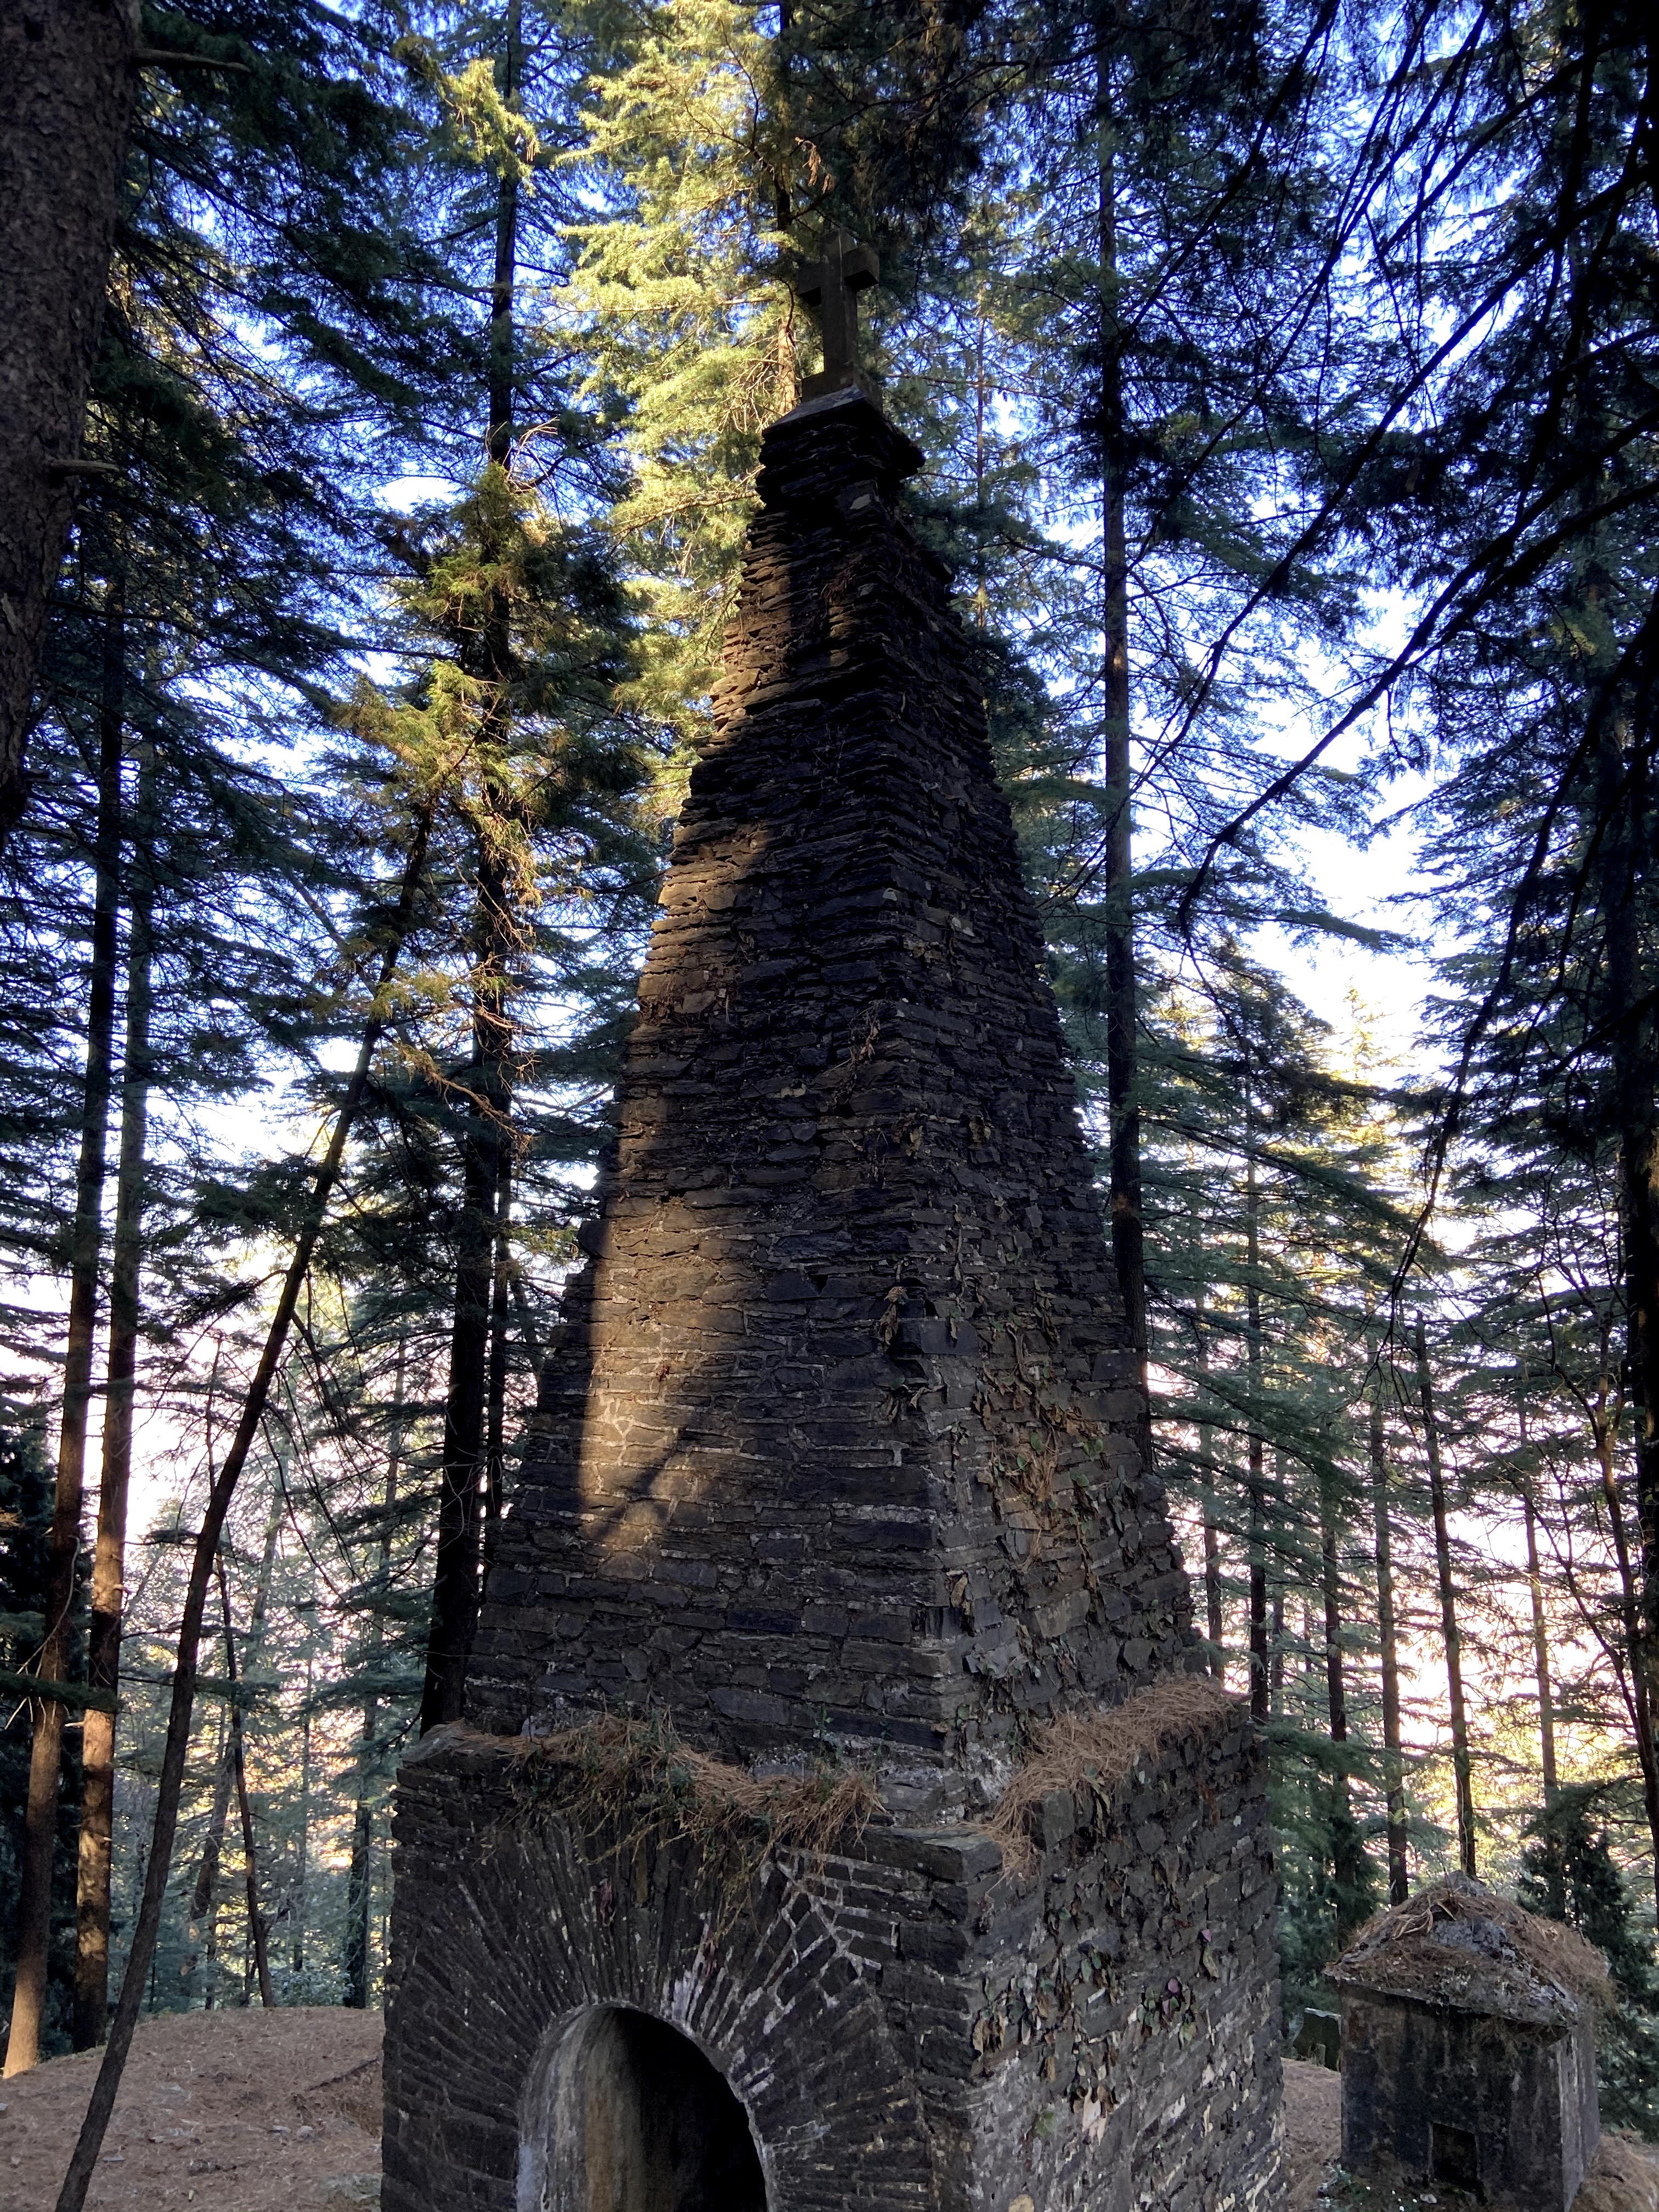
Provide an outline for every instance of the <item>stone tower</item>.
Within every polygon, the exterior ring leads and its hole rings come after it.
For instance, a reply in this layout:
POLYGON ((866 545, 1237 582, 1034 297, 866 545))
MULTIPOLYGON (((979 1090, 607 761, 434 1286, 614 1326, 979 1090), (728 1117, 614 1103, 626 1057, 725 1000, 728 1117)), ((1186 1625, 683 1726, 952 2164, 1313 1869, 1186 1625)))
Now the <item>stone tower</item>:
POLYGON ((387 2053, 387 2212, 689 2212, 709 2207, 1268 2207, 1278 2186, 1274 1893, 1255 1756, 1237 1711, 1188 1673, 1188 1597, 1157 1481, 1141 1461, 1143 1409, 1032 910, 993 766, 969 642, 896 498, 921 457, 855 384, 809 399, 769 430, 710 744, 691 777, 618 1092, 617 1142, 566 1304, 475 1650, 465 1729, 435 1731, 404 1769, 387 2053), (756 1819, 855 1771, 872 1798, 857 1832, 717 1850, 692 1801, 704 1786, 756 1819))

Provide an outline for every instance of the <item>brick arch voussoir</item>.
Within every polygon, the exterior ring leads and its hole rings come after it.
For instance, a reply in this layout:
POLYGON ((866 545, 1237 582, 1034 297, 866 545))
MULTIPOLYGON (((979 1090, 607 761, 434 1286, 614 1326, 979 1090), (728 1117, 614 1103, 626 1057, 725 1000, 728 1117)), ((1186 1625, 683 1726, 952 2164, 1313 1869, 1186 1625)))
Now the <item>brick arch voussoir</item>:
POLYGON ((857 2176, 855 2203, 870 2212, 931 2212, 936 2200, 926 2123, 910 2069, 893 2042, 878 1993, 836 1933, 824 1910, 775 1859, 763 1861, 742 1894, 733 1895, 729 1863, 711 1862, 689 1836, 603 1845, 556 1817, 486 1837, 469 1865, 452 1866, 443 1954, 410 1962, 398 2002, 447 2020, 445 2111, 388 2133, 386 2212, 440 2200, 462 2212, 514 2212, 523 2142, 556 2051, 575 2018, 597 2005, 623 2005, 653 2014, 688 2036, 726 2079, 747 2113, 767 2179, 769 2212, 828 2212, 848 2204, 848 2177, 857 2176))

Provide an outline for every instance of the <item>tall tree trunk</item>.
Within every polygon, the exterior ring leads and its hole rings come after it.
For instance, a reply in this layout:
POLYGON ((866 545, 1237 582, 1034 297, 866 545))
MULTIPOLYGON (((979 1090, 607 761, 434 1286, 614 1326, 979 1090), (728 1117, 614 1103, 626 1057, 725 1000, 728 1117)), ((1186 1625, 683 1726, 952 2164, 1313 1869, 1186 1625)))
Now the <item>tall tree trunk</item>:
POLYGON ((315 1589, 309 1602, 305 1692, 302 1722, 299 1831, 297 1840, 297 1875, 294 1896, 294 1927, 291 1954, 292 1968, 296 1976, 304 1971, 308 1901, 309 1834, 313 1767, 313 1701, 314 1692, 315 1589))
MULTIPOLYGON (((1146 1383, 1147 1349, 1133 889, 1133 805, 1127 623, 1128 584, 1125 501, 1127 430, 1116 244, 1115 135, 1104 18, 1097 21, 1097 104, 1101 376, 1099 432, 1103 542, 1103 707, 1106 814, 1103 916, 1107 975, 1107 1072, 1110 1118, 1109 1213, 1115 1269, 1144 1390, 1146 1383)), ((1150 1416, 1143 1440, 1150 1455, 1150 1416)))
MULTIPOLYGON (((153 864, 144 848, 152 825, 155 769, 153 746, 141 768, 129 896, 130 921, 116 1212, 113 1235, 102 1463, 93 1572, 88 1678, 92 1689, 114 1695, 118 1686, 127 1507, 131 1470, 140 1297, 148 1101, 150 1084, 151 943, 155 890, 153 864)), ((112 1707, 88 1707, 82 1730, 82 1794, 77 1876, 76 1969, 73 2039, 77 2051, 101 2042, 107 2018, 116 1714, 112 1707)))
POLYGON ((1403 1903, 1408 1894, 1409 1881, 1395 1613, 1392 1566, 1384 1422, 1380 1377, 1374 1389, 1370 1407, 1369 1436, 1376 1567, 1389 1899, 1391 1905, 1403 1903))
POLYGON ((222 1607, 229 1705, 228 1739, 243 1847, 246 1922, 263 2007, 271 2008, 274 2000, 269 1967, 266 1924, 258 1903, 258 1866, 252 1816, 246 1780, 242 1703, 233 1620, 222 1551, 216 1557, 217 1579, 222 1607))
POLYGON ((1473 1880, 1476 1874, 1475 1832, 1472 1792, 1472 1768, 1462 1668, 1461 1648, 1438 1431, 1423 1321, 1419 1315, 1415 1322, 1415 1348, 1420 1401, 1423 1414, 1449 1687, 1460 1861, 1463 1873, 1473 1880))
MULTIPOLYGON (((1199 1462, 1209 1671, 1218 1680, 1224 1680, 1226 1663, 1224 1645, 1224 1627, 1212 1424, 1201 1416, 1199 1428, 1199 1462)), ((1188 1206, 1189 1266, 1194 1285, 1194 1329, 1201 1415, 1208 1410, 1208 1351, 1201 1244, 1199 1233, 1196 1192, 1188 1206)))
POLYGON ((1246 1333, 1249 1403, 1247 1439, 1249 1531, 1249 1698, 1252 1718, 1259 1727, 1270 1717, 1271 1699, 1265 1449, 1261 1407, 1263 1370, 1259 1270, 1259 1188, 1255 1149, 1253 1098, 1248 1066, 1245 1074, 1246 1208, 1246 1333))
POLYGON ((483 1552, 486 1569, 495 1555, 498 1529, 503 1506, 505 1475, 505 1417, 507 1375, 512 1152, 503 1133, 499 1149, 488 1379, 486 1504, 483 1552))
POLYGON ((0 9, 0 82, 7 88, 0 133, 0 269, 6 272, 6 312, 0 319, 0 848, 21 810, 25 794, 23 761, 49 601, 73 511, 89 375, 96 349, 132 109, 137 7, 130 0, 34 0, 0 9))
MULTIPOLYGON (((208 1923, 206 1954, 210 1969, 215 1967, 217 1956, 217 1881, 232 1796, 235 1793, 240 1729, 234 1726, 234 1712, 228 1710, 216 1760, 214 1796, 191 1894, 189 1917, 191 1924, 208 1923)), ((283 1483, 282 1463, 278 1462, 250 1615, 247 1649, 250 1656, 256 1656, 262 1640, 283 1507, 283 1483)), ((216 1972, 210 1972, 206 2002, 210 2004, 216 1972)))
POLYGON ((1619 1572, 1620 1611, 1630 1681, 1630 1699, 1657 1895, 1659 1892, 1659 1756, 1656 1753, 1653 1714, 1643 1661, 1641 1593, 1618 1480, 1615 1457, 1621 1410, 1620 1395, 1605 1372, 1601 1379, 1595 1418, 1595 1434, 1603 1497, 1619 1572))
POLYGON ((368 1082, 374 1055, 386 1027, 386 997, 418 906, 435 800, 428 800, 417 815, 398 902, 388 920, 371 1012, 325 1153, 316 1172, 309 1202, 229 1451, 211 1487, 191 1556, 178 1639, 151 1845, 126 1969, 101 2063, 54 2212, 82 2212, 121 2081, 159 1933, 183 1787, 204 1614, 223 1526, 250 1449, 260 1428, 329 1201, 342 1169, 346 1145, 368 1082))
POLYGON ((1327 1474, 1319 1483, 1321 1520, 1324 1650, 1328 1724, 1336 1761, 1331 1788, 1331 1825, 1334 1883, 1337 1903, 1336 1940, 1341 1950, 1369 1915, 1364 1845, 1352 1813, 1347 1757, 1348 1726, 1341 1634, 1340 1503, 1334 1480, 1327 1474))
MULTIPOLYGON (((1650 824, 1647 753, 1643 744, 1630 745, 1625 724, 1608 712, 1598 747, 1598 802, 1602 830, 1601 902, 1606 939, 1607 1006, 1614 1103, 1620 1144, 1620 1207, 1626 1274, 1628 1389, 1634 1413, 1638 1515, 1640 1527, 1641 1589, 1634 1704, 1650 1741, 1652 1715, 1659 1710, 1659 1028, 1651 981, 1643 957, 1640 903, 1649 870, 1650 824)), ((1659 1840, 1656 1837, 1655 1883, 1659 1893, 1659 1840)))
MULTIPOLYGON (((81 1136, 70 1254, 70 1284, 58 1457, 46 1577, 46 1632, 38 1672, 47 1683, 69 1680, 71 1625, 80 1538, 100 1260, 114 1013, 122 823, 121 774, 125 633, 124 593, 118 583, 110 585, 106 608, 94 906, 81 1136)), ((65 1707, 55 1696, 33 1701, 33 1728, 17 1911, 15 1990, 4 2069, 7 2079, 36 2065, 46 1990, 52 1884, 65 1707)))
POLYGON ((1525 1367, 1521 1370, 1518 1417, 1522 1462, 1520 1475, 1525 1529, 1538 1706, 1541 1770, 1546 1808, 1553 1802, 1559 1786, 1555 1744, 1553 1705, 1549 1662, 1549 1645, 1538 1541, 1535 1486, 1530 1462, 1525 1367))
MULTIPOLYGON (((343 1955, 344 2005, 365 2010, 369 2003, 374 1790, 378 1762, 379 1699, 372 1691, 364 1701, 357 1789, 349 1875, 343 1955)), ((371 1680, 383 1647, 383 1607, 388 1582, 404 1437, 406 1340, 399 1338, 395 1370, 392 1426, 387 1459, 377 1574, 377 1599, 370 1615, 367 1655, 371 1680)))
MULTIPOLYGON (((482 643, 483 676, 493 690, 481 752, 486 761, 475 825, 477 875, 473 934, 473 1053, 462 1141, 463 1200, 458 1238, 456 1292, 451 1336, 434 1589, 420 1723, 422 1731, 459 1717, 481 1595, 487 1458, 488 1368, 501 1150, 507 1127, 511 1035, 505 963, 512 939, 509 871, 494 811, 499 794, 491 789, 487 758, 505 739, 511 641, 507 609, 498 599, 486 619, 482 643)), ((505 173, 498 187, 489 353, 488 451, 492 463, 506 468, 511 459, 514 398, 517 185, 505 173)), ((509 0, 503 95, 510 106, 515 99, 519 59, 519 0, 509 0)))

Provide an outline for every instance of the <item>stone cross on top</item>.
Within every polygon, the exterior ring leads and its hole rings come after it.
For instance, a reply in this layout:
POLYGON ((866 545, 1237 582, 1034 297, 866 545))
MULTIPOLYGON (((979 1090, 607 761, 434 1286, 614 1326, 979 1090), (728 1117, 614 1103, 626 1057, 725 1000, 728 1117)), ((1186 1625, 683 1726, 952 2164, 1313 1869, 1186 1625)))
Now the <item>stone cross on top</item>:
POLYGON ((803 380, 802 395, 805 399, 856 386, 869 390, 860 371, 857 293, 876 284, 879 271, 878 257, 871 247, 857 244, 841 228, 834 226, 824 233, 819 259, 799 266, 794 287, 804 303, 817 308, 821 327, 823 359, 823 372, 803 380))

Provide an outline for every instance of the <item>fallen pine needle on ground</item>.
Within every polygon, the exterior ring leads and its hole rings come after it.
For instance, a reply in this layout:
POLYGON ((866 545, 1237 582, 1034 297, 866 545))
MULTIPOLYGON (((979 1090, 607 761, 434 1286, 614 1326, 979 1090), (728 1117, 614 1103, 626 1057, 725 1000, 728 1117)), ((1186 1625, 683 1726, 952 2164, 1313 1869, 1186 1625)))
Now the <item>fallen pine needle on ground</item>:
MULTIPOLYGON (((379 2203, 381 2015, 337 2008, 300 2007, 154 2015, 140 2021, 88 2201, 88 2212, 348 2212, 379 2203)), ((52 2060, 0 2086, 0 2212, 52 2212, 98 2066, 96 2051, 52 2060)))

